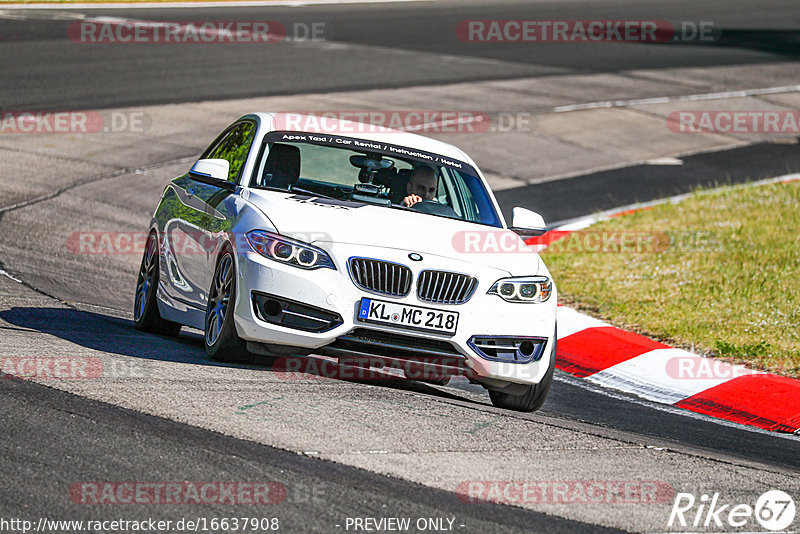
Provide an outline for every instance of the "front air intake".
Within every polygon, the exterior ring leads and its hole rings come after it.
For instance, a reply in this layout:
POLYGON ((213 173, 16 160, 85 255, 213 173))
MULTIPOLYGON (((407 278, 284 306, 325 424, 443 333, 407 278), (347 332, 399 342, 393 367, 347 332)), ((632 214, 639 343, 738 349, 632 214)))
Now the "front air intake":
POLYGON ((389 296, 404 296, 409 293, 412 281, 412 274, 410 269, 402 264, 366 258, 351 258, 349 262, 350 274, 355 285, 364 290, 389 296))
POLYGON ((527 363, 541 359, 547 340, 542 338, 526 337, 486 336, 474 336, 466 343, 484 359, 514 363, 527 363))
POLYGON ((454 272, 431 270, 425 270, 420 273, 417 285, 417 296, 421 301, 446 304, 461 304, 467 302, 472 296, 477 286, 477 279, 468 275, 454 272))
POLYGON ((303 331, 316 333, 328 331, 343 323, 341 316, 334 312, 281 297, 261 293, 253 292, 253 307, 257 317, 266 322, 303 331))

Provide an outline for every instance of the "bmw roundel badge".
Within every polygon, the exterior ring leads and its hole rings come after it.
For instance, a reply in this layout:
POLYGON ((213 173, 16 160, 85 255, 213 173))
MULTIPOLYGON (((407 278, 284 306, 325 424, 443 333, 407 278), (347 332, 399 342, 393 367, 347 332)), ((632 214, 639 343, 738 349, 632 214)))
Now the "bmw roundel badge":
POLYGON ((423 259, 421 255, 417 253, 410 253, 408 256, 411 260, 416 261, 420 261, 423 259))

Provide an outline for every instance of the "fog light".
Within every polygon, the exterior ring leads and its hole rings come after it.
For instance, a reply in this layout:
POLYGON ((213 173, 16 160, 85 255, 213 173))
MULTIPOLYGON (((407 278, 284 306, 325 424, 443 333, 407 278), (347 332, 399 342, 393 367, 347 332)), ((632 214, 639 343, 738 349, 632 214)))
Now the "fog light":
POLYGON ((262 309, 266 316, 276 316, 280 314, 282 310, 280 303, 277 301, 272 299, 264 301, 262 309))
POLYGON ((524 356, 528 357, 532 355, 535 349, 534 344, 530 341, 523 341, 519 346, 519 352, 524 356))

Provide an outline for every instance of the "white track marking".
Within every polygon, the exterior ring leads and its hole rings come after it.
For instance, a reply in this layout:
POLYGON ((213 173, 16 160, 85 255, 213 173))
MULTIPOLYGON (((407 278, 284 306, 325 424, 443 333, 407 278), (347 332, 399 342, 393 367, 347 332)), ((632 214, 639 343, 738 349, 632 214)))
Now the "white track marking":
POLYGON ((16 278, 4 270, 0 269, 0 275, 1 275, 5 276, 18 283, 22 283, 22 281, 16 278))
POLYGON ((31 10, 21 11, 19 6, 6 6, 0 3, 0 19, 15 20, 81 20, 85 18, 85 15, 81 13, 54 11, 49 10, 44 13, 31 10))
POLYGON ((743 90, 707 93, 669 97, 659 97, 636 99, 602 101, 554 107, 552 111, 558 113, 600 108, 628 107, 637 105, 660 104, 673 102, 715 100, 753 96, 796 92, 800 91, 800 85, 781 86, 743 90))
POLYGON ((663 166, 678 166, 683 165, 683 160, 677 158, 671 157, 661 157, 642 161, 645 165, 663 166))
MULTIPOLYGON (((177 23, 166 21, 152 21, 124 18, 102 16, 85 18, 85 22, 103 24, 115 26, 126 25, 133 25, 144 28, 167 28, 177 23)), ((217 37, 221 36, 224 38, 249 38, 253 35, 251 31, 234 31, 227 32, 212 28, 213 29, 202 29, 203 34, 212 35, 217 37)), ((181 32, 186 32, 193 29, 197 32, 200 28, 193 27, 193 24, 179 24, 177 29, 181 32)), ((284 36, 272 33, 266 33, 269 42, 279 42, 284 36)))

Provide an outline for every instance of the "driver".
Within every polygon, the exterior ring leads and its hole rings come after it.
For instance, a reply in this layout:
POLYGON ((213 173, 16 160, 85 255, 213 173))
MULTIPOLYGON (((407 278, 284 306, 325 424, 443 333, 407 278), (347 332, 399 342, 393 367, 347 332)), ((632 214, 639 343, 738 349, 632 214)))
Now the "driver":
POLYGON ((403 199, 402 204, 409 207, 424 200, 432 200, 436 194, 437 184, 436 171, 431 167, 423 165, 415 169, 410 178, 406 187, 408 195, 403 199))

